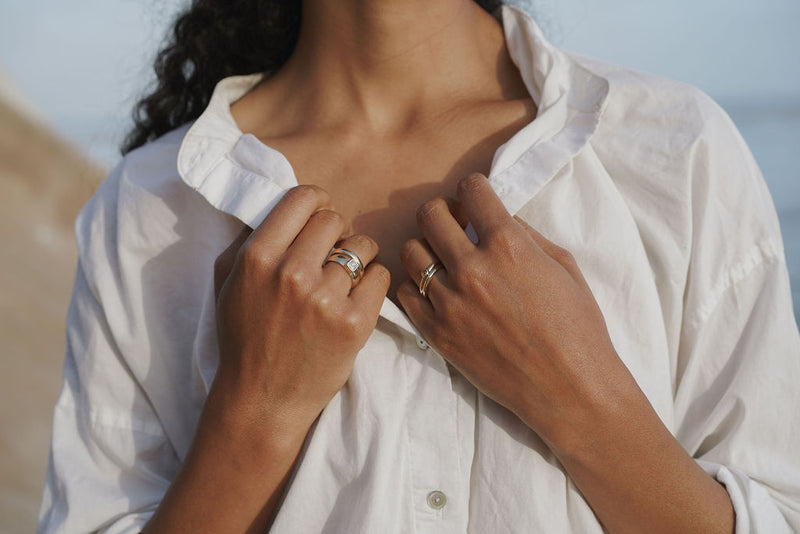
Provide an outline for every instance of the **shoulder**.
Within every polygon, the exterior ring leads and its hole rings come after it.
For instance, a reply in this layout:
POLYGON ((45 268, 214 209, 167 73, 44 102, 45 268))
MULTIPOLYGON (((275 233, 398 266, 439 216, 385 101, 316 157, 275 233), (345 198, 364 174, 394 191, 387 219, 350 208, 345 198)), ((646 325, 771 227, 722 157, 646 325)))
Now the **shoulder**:
MULTIPOLYGON (((90 236, 97 230, 113 222, 128 209, 132 207, 132 199, 129 195, 149 191, 158 196, 168 196, 178 186, 180 181, 176 164, 178 150, 183 137, 188 129, 186 125, 136 149, 125 155, 112 169, 89 200, 83 207, 76 220, 75 227, 80 246, 84 244, 81 240, 90 236)), ((140 208, 149 208, 154 202, 145 202, 140 208)))
POLYGON ((711 203, 726 205, 731 216, 738 206, 746 211, 753 209, 766 216, 767 232, 777 231, 777 219, 772 217, 772 202, 760 170, 746 143, 734 123, 724 109, 702 90, 686 83, 580 56, 571 56, 586 69, 608 80, 609 91, 600 122, 591 144, 611 176, 621 186, 627 188, 645 188, 660 192, 664 202, 671 200, 696 213, 711 203), (754 203, 745 207, 742 196, 754 203))
POLYGON ((598 60, 570 53, 570 57, 588 70, 606 79, 609 85, 609 92, 599 129, 601 142, 619 142, 643 150, 648 149, 654 151, 650 156, 657 156, 659 151, 663 158, 676 162, 683 155, 688 157, 690 148, 700 142, 723 142, 736 150, 746 149, 732 121, 723 108, 701 89, 686 83, 598 60))
POLYGON ((75 231, 81 265, 90 283, 100 280, 115 280, 119 283, 135 278, 143 266, 177 243, 181 243, 182 259, 191 264, 192 255, 208 253, 203 247, 208 228, 220 225, 226 229, 232 225, 230 217, 213 208, 206 200, 182 180, 177 169, 177 156, 182 142, 191 124, 187 124, 126 154, 112 170, 80 212, 75 222, 75 231))
POLYGON ((629 207, 653 256, 669 241, 685 255, 688 288, 684 298, 686 305, 694 308, 697 320, 702 320, 722 292, 757 267, 783 260, 783 245, 777 215, 769 189, 753 156, 735 124, 721 106, 700 89, 685 83, 574 55, 581 66, 609 80, 609 95, 597 132, 591 141, 592 147, 629 207))
POLYGON ((763 221, 763 233, 776 233, 778 228, 771 197, 757 163, 733 121, 721 106, 703 91, 689 84, 578 56, 573 56, 582 66, 609 80, 609 94, 598 129, 591 143, 613 177, 635 182, 642 186, 670 190, 682 196, 682 200, 696 217, 702 214, 698 211, 714 206, 728 212, 728 216, 751 214, 763 221))

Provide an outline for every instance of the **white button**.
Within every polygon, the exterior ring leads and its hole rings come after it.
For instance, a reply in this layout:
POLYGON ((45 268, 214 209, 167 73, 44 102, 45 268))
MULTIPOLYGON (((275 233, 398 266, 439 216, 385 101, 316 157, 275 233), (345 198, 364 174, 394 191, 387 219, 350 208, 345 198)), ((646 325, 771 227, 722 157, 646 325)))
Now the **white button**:
POLYGON ((427 503, 429 507, 435 510, 439 510, 443 508, 446 504, 447 498, 445 494, 440 491, 436 490, 429 493, 427 497, 427 503))
POLYGON ((425 340, 418 336, 416 336, 416 343, 419 349, 423 350, 427 350, 429 347, 429 345, 425 340))

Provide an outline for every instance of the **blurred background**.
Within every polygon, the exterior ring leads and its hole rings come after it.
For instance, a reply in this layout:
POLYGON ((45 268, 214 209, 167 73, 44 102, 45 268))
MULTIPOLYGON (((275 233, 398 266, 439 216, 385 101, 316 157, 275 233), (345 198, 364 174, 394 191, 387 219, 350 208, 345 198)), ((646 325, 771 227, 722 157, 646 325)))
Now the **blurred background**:
MULTIPOLYGON (((0 0, 0 200, 0 232, 4 257, 0 277, 0 340, 4 352, 0 362, 0 532, 32 532, 37 517, 47 459, 52 409, 60 387, 66 313, 76 258, 72 225, 77 212, 119 157, 118 146, 128 126, 131 107, 152 80, 151 66, 154 55, 183 0, 83 0, 79 5, 53 0, 0 0)), ((800 5, 797 0, 673 0, 669 2, 642 2, 638 0, 518 0, 514 2, 533 13, 552 42, 568 50, 691 83, 703 89, 728 111, 750 146, 772 192, 780 216, 797 317, 800 310, 800 174, 795 158, 800 150, 800 5)))

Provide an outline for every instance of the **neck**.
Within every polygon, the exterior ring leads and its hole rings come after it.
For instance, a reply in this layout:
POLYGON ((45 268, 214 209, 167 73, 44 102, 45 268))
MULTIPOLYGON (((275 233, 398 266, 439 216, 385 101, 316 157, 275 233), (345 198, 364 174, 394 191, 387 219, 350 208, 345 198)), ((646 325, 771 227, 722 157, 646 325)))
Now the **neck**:
POLYGON ((504 93, 519 89, 504 87, 504 80, 514 80, 514 69, 507 52, 501 24, 471 0, 304 0, 299 40, 295 51, 283 67, 274 75, 276 87, 283 87, 282 104, 291 107, 293 102, 303 104, 290 111, 300 129, 306 118, 317 127, 336 125, 357 124, 360 129, 381 133, 409 130, 416 123, 461 100, 502 97, 504 93))

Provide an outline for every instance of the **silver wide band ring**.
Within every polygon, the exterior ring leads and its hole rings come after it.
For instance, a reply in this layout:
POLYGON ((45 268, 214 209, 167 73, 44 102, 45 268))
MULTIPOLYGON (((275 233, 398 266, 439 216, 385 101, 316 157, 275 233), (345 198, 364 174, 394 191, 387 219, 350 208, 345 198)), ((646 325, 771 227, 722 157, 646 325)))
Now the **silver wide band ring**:
POLYGON ((323 266, 330 262, 334 262, 342 266, 347 272, 351 280, 351 288, 355 286, 363 275, 364 271, 364 267, 359 257, 354 253, 348 250, 341 248, 332 249, 324 263, 323 266))
POLYGON ((420 273, 419 291, 422 296, 427 298, 427 292, 429 284, 433 277, 439 269, 443 268, 442 263, 437 261, 430 265, 420 273))

